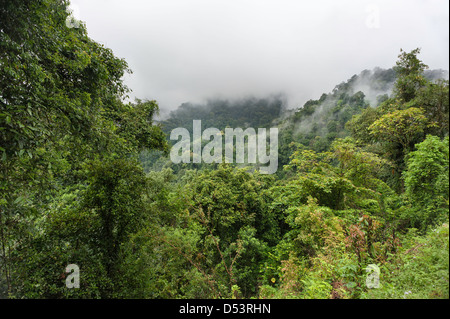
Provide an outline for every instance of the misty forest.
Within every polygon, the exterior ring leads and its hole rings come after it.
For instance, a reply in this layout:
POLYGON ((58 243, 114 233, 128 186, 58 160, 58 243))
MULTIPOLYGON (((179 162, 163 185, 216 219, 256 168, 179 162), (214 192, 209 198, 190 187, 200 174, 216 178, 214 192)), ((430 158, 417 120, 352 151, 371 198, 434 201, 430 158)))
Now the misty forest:
POLYGON ((449 93, 448 70, 430 70, 420 56, 420 42, 412 52, 399 49, 390 69, 365 70, 335 86, 333 90, 294 108, 287 108, 284 94, 268 94, 264 97, 213 98, 202 104, 186 102, 161 119, 157 100, 127 99, 130 89, 123 83, 123 76, 132 72, 125 60, 115 56, 112 50, 88 37, 85 25, 67 28, 66 2, 55 0, 29 1, 1 1, 0 5, 0 298, 205 298, 358 299, 449 298, 449 93), (278 128, 278 170, 273 174, 261 174, 256 163, 173 163, 169 156, 174 140, 169 140, 170 132, 177 126, 192 130, 193 120, 202 120, 202 128, 278 128), (72 264, 79 266, 79 289, 68 289, 66 267, 72 264))

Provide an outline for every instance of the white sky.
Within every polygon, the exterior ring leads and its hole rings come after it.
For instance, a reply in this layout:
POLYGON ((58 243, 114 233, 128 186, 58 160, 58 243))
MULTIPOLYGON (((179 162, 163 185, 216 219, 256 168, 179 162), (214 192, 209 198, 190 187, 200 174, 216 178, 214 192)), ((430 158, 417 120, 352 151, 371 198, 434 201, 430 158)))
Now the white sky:
POLYGON ((338 84, 365 69, 388 68, 394 66, 401 48, 408 51, 418 47, 422 49, 420 58, 433 69, 449 69, 449 0, 308 0, 123 0, 70 0, 75 18, 85 21, 90 38, 112 49, 115 55, 126 60, 134 73, 125 77, 126 84, 133 90, 131 98, 156 99, 162 109, 174 109, 184 102, 202 103, 206 98, 217 97, 232 98, 252 94, 263 97, 272 93, 287 93, 289 107, 300 107, 307 99, 318 99, 322 93, 328 93, 338 84))

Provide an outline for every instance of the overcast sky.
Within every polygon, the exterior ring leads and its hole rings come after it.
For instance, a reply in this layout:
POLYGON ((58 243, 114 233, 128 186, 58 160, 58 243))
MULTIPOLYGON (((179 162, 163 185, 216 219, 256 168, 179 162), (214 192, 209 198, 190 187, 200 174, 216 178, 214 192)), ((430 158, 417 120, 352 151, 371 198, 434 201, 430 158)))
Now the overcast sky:
POLYGON ((408 51, 418 47, 422 49, 420 57, 432 69, 436 68, 449 69, 449 0, 389 0, 383 1, 341 0, 148 0, 71 0, 71 7, 76 18, 85 22, 90 37, 112 49, 115 55, 126 60, 134 73, 125 77, 126 84, 133 90, 131 98, 156 99, 162 109, 174 109, 184 102, 202 103, 208 97, 239 97, 249 94, 260 96, 282 92, 287 95, 289 107, 299 107, 309 99, 318 99, 322 93, 331 92, 335 85, 364 70, 376 67, 388 68, 394 66, 401 48, 408 51))

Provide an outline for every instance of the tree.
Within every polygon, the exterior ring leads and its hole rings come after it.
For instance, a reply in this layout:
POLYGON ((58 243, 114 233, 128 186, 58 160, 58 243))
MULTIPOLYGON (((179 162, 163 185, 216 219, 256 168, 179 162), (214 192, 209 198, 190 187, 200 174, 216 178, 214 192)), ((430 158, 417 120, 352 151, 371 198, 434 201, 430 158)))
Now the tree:
POLYGON ((416 97, 418 90, 424 86, 427 81, 423 75, 423 71, 429 67, 416 57, 420 53, 420 49, 417 48, 408 53, 401 49, 400 52, 399 59, 396 63, 394 70, 397 76, 397 80, 395 84, 394 93, 402 102, 407 103, 416 97))
POLYGON ((448 88, 446 81, 439 81, 432 83, 425 78, 424 70, 428 67, 417 57, 421 49, 415 49, 408 53, 402 50, 394 68, 397 77, 392 96, 386 99, 374 110, 367 109, 362 114, 354 116, 346 125, 354 137, 373 151, 384 156, 394 164, 391 174, 385 176, 389 184, 399 192, 403 192, 403 182, 401 175, 405 168, 404 158, 410 152, 414 150, 415 145, 423 140, 427 134, 439 134, 442 138, 448 131, 448 88))
POLYGON ((146 181, 142 169, 135 163, 120 159, 105 163, 93 163, 89 168, 89 186, 84 197, 82 209, 93 210, 100 222, 100 227, 97 240, 102 250, 105 260, 105 264, 109 277, 114 277, 115 266, 118 261, 120 245, 127 239, 128 235, 134 233, 140 229, 145 219, 145 206, 143 200, 143 196, 146 186, 146 181))
POLYGON ((411 148, 411 143, 417 139, 418 135, 424 132, 425 128, 427 127, 428 121, 424 114, 423 109, 412 107, 404 110, 398 110, 385 114, 370 125, 368 129, 373 136, 379 140, 390 142, 398 143, 402 145, 405 155, 411 148))
POLYGON ((434 125, 427 130, 427 134, 436 135, 442 138, 449 134, 449 82, 444 80, 439 80, 435 82, 427 82, 425 86, 418 93, 416 99, 417 103, 424 111, 424 115, 430 120, 428 121, 434 125))
POLYGON ((294 152, 290 164, 285 166, 285 169, 297 171, 297 178, 286 185, 284 195, 289 202, 293 201, 287 193, 293 191, 296 198, 295 203, 305 204, 308 196, 318 199, 318 205, 338 210, 349 208, 367 208, 367 199, 379 201, 379 191, 388 195, 391 191, 388 186, 380 180, 379 174, 388 163, 375 154, 364 151, 355 145, 354 141, 348 138, 335 140, 332 145, 332 152, 317 153, 310 150, 301 150, 294 152))
POLYGON ((280 239, 279 220, 267 207, 267 203, 270 199, 270 195, 267 191, 268 187, 273 180, 272 176, 262 176, 256 173, 251 174, 242 169, 236 169, 228 165, 219 165, 218 169, 213 171, 204 170, 188 185, 189 193, 191 197, 189 208, 190 215, 196 220, 196 224, 200 226, 200 230, 196 230, 201 234, 202 253, 205 257, 210 269, 215 275, 216 280, 231 292, 233 285, 238 285, 244 296, 248 296, 256 292, 259 269, 259 265, 269 245, 273 245, 280 239))
POLYGON ((54 197, 58 196, 65 187, 79 183, 86 183, 87 178, 84 164, 95 159, 107 159, 133 155, 142 148, 166 148, 165 138, 159 126, 155 126, 151 119, 158 109, 157 103, 151 102, 125 104, 123 100, 129 90, 123 83, 123 75, 129 71, 125 61, 114 56, 113 51, 89 38, 85 26, 81 23, 73 27, 66 25, 68 1, 53 0, 25 1, 9 0, 0 2, 0 225, 1 231, 0 245, 2 262, 0 269, 9 293, 13 292, 11 273, 12 254, 13 250, 41 230, 37 222, 54 197))
POLYGON ((13 296, 31 298, 61 298, 65 297, 82 298, 122 298, 126 292, 142 289, 143 283, 131 275, 137 267, 129 267, 136 258, 136 249, 129 249, 131 239, 139 232, 148 227, 150 218, 147 199, 147 180, 141 168, 134 161, 118 159, 104 162, 96 161, 88 165, 89 174, 88 185, 73 185, 67 190, 63 190, 49 206, 47 214, 38 218, 39 232, 20 242, 16 242, 17 248, 12 252, 13 260, 20 260, 14 266, 14 284, 13 296), (80 268, 80 284, 82 289, 68 290, 65 286, 65 267, 69 264, 77 264, 80 268))
POLYGON ((68 133, 80 136, 85 140, 101 138, 100 131, 92 128, 100 124, 106 110, 115 110, 120 104, 115 101, 124 96, 128 90, 122 82, 122 77, 127 70, 127 65, 124 60, 116 58, 110 50, 88 38, 86 28, 81 24, 76 28, 67 28, 65 21, 68 15, 66 9, 67 1, 20 1, 12 0, 1 6, 0 17, 1 41, 0 59, 1 63, 0 74, 1 97, 0 102, 1 107, 0 122, 3 129, 0 134, 3 156, 9 158, 19 155, 21 151, 32 152, 35 147, 48 139, 55 140, 68 133))
POLYGON ((351 120, 347 121, 345 125, 346 129, 350 131, 352 136, 360 145, 364 145, 369 144, 373 142, 373 137, 370 133, 369 128, 372 123, 378 118, 378 114, 376 109, 369 107, 364 109, 361 113, 353 116, 351 120))
POLYGON ((448 218, 449 198, 449 178, 448 174, 449 162, 449 140, 448 136, 442 140, 439 137, 428 135, 426 139, 417 145, 417 150, 409 154, 406 161, 407 168, 403 175, 405 182, 405 193, 410 200, 413 209, 409 217, 413 226, 419 225, 422 227, 432 224, 443 218, 448 218))

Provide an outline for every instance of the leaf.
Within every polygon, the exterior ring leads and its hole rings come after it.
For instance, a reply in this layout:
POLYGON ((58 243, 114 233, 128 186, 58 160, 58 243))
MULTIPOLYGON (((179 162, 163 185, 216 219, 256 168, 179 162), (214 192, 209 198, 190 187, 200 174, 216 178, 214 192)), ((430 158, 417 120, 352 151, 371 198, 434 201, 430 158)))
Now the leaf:
POLYGON ((352 288, 356 287, 358 285, 354 282, 350 282, 346 284, 346 287, 351 289, 352 288))

